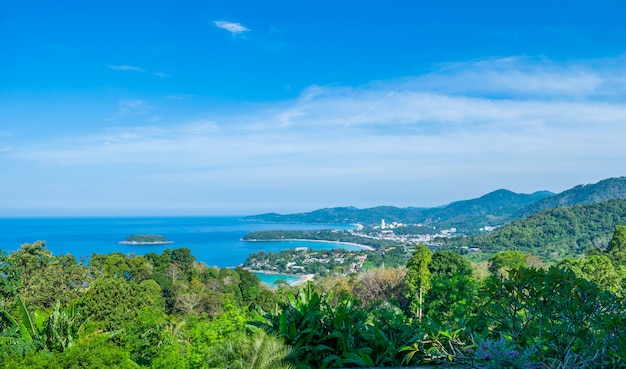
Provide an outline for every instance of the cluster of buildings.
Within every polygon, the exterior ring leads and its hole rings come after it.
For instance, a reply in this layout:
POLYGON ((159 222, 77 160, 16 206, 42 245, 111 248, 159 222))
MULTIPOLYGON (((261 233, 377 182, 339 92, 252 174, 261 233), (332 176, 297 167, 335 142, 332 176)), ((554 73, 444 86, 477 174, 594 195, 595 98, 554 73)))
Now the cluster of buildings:
MULTIPOLYGON (((372 234, 361 233, 363 229, 362 227, 353 232, 354 235, 362 237, 385 239, 405 243, 420 244, 418 243, 428 244, 433 242, 438 238, 449 238, 458 236, 456 228, 452 228, 439 230, 434 233, 422 234, 395 234, 394 229, 409 227, 427 227, 423 224, 406 224, 399 222, 386 223, 382 218, 380 226, 375 226, 371 228, 376 232, 372 234)), ((432 230, 437 230, 433 226, 432 230)))
POLYGON ((343 266, 346 272, 356 272, 361 269, 367 258, 366 254, 357 254, 353 252, 342 250, 329 250, 322 254, 318 251, 309 249, 305 247, 300 247, 288 252, 284 251, 278 254, 256 254, 248 259, 245 266, 254 270, 296 274, 304 274, 315 273, 323 268, 329 270, 336 268, 338 266, 343 266))

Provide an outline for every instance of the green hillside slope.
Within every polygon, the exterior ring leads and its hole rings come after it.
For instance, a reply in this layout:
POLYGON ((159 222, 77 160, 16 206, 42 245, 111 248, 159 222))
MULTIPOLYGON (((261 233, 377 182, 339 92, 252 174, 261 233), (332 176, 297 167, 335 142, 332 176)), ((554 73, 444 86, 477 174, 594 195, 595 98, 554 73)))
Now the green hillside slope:
POLYGON ((534 254, 545 259, 557 259, 567 256, 581 255, 587 250, 594 247, 605 248, 614 230, 615 225, 626 224, 626 199, 617 199, 594 204, 560 207, 541 211, 524 218, 514 221, 491 233, 477 236, 445 240, 445 247, 457 249, 463 246, 470 247, 478 247, 487 252, 496 252, 506 250, 517 250, 534 254))
POLYGON ((524 208, 516 217, 520 218, 542 210, 553 208, 560 206, 568 206, 580 204, 592 204, 620 198, 626 198, 626 177, 618 177, 616 178, 609 178, 598 182, 594 184, 579 185, 568 190, 540 200, 524 208))

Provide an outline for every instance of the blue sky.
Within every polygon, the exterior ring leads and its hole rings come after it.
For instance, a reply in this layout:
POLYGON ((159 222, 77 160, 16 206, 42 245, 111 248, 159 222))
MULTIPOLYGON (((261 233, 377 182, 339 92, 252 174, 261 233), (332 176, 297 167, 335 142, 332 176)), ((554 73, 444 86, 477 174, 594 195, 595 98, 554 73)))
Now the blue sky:
POLYGON ((619 1, 320 1, 312 2, 278 1, 171 2, 147 1, 0 1, 0 216, 99 215, 207 215, 305 211, 334 206, 435 206, 479 196, 499 188, 528 193, 540 190, 561 191, 579 184, 625 175, 626 151, 626 3, 619 1))

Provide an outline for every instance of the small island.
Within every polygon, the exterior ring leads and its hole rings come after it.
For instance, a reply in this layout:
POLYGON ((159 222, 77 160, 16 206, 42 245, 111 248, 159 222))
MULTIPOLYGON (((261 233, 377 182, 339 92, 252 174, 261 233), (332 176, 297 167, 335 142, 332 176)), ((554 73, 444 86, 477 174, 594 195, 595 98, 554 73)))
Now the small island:
POLYGON ((169 240, 165 237, 161 235, 147 234, 137 234, 129 236, 124 240, 119 242, 120 244, 137 245, 153 245, 170 244, 175 242, 169 240))

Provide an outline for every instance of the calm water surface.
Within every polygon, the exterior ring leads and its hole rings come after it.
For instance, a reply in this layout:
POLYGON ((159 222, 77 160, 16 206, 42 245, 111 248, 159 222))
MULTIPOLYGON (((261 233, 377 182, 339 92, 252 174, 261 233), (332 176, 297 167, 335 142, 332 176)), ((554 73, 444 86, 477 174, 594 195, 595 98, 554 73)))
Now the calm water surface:
POLYGON ((269 230, 347 229, 353 229, 351 225, 305 224, 290 224, 244 221, 237 217, 109 217, 105 218, 0 218, 0 248, 6 251, 17 250, 21 244, 34 242, 40 240, 46 241, 47 247, 56 255, 71 253, 77 256, 89 257, 94 253, 106 254, 111 252, 134 253, 140 255, 152 252, 161 253, 167 248, 188 247, 197 260, 212 266, 225 267, 236 266, 244 262, 250 253, 260 250, 274 252, 286 249, 304 246, 314 249, 326 249, 340 247, 354 249, 354 247, 312 242, 244 242, 240 240, 247 232, 269 230), (118 242, 133 234, 160 234, 176 243, 165 245, 146 245, 140 246, 122 245, 118 242))

